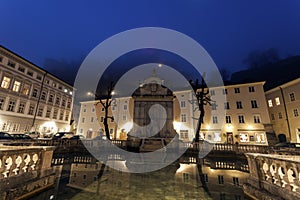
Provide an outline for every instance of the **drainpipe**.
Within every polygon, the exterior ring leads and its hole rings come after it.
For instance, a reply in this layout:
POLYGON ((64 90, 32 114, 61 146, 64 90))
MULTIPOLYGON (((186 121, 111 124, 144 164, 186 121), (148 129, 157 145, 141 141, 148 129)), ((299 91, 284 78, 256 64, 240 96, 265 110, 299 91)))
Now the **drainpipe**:
MULTIPOLYGON (((46 71, 43 75, 42 82, 40 89, 38 98, 35 111, 34 116, 32 123, 32 128, 30 129, 33 129, 35 123, 38 110, 39 105, 42 92, 44 85, 44 81, 47 74, 47 73, 46 71)), ((36 131, 35 129, 34 131, 36 131)))
POLYGON ((286 104, 283 92, 283 89, 280 87, 279 86, 280 89, 283 101, 284 108, 285 112, 287 125, 288 129, 288 132, 290 140, 291 142, 291 133, 289 121, 288 115, 287 111, 286 104))

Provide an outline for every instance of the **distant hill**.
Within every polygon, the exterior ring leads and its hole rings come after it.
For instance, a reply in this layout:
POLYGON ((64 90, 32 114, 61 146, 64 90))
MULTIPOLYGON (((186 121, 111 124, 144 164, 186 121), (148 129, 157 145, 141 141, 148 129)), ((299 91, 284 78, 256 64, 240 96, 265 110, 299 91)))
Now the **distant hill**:
POLYGON ((231 82, 249 82, 262 81, 266 81, 266 83, 264 87, 266 91, 287 82, 300 77, 300 56, 293 56, 268 65, 259 68, 243 70, 244 71, 239 71, 232 74, 231 78, 231 82))

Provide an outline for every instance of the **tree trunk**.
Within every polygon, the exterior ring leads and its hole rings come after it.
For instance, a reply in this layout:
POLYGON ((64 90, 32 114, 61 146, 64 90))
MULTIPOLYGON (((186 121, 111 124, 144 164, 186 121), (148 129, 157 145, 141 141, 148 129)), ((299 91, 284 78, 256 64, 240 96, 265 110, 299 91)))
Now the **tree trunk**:
POLYGON ((104 122, 103 121, 106 136, 108 140, 111 140, 109 131, 108 122, 108 115, 107 111, 108 113, 107 109, 105 109, 105 113, 104 122))

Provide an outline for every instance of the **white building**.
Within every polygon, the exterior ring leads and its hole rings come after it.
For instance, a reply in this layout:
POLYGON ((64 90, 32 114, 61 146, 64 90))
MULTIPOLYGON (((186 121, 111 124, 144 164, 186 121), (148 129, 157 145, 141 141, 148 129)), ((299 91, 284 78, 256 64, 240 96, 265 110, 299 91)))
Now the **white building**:
POLYGON ((286 140, 292 142, 296 143, 300 143, 300 119, 299 115, 300 109, 300 78, 298 78, 274 88, 266 92, 266 97, 269 109, 270 116, 273 127, 276 134, 279 138, 286 137, 286 140))
POLYGON ((54 133, 58 131, 68 131, 70 126, 70 122, 72 111, 72 104, 73 87, 60 79, 11 51, 0 45, 0 127, 0 131, 15 132, 38 131, 43 134, 48 133, 54 133))
MULTIPOLYGON (((205 107, 206 113, 201 129, 201 138, 212 141, 222 143, 231 143, 264 145, 268 145, 266 133, 270 127, 270 120, 263 88, 264 82, 258 82, 254 83, 249 83, 232 85, 228 85, 224 87, 220 87, 210 88, 210 95, 226 95, 226 101, 224 105, 208 106, 205 107), (221 109, 225 110, 225 119, 220 119, 219 113, 221 109)), ((198 120, 199 112, 195 103, 194 104, 195 97, 191 89, 183 91, 175 91, 174 106, 174 128, 177 132, 182 140, 191 141, 195 136, 195 131, 198 120)), ((120 139, 121 133, 128 133, 133 124, 132 118, 133 108, 133 101, 131 97, 115 99, 117 107, 112 106, 112 110, 113 115, 117 121, 110 124, 110 128, 114 134, 112 138, 120 139)), ((96 130, 103 129, 103 124, 99 122, 96 126, 93 120, 91 121, 90 113, 84 112, 86 107, 87 111, 95 108, 95 102, 81 102, 81 108, 80 117, 78 125, 79 134, 87 135, 88 130, 96 130)), ((101 122, 102 115, 101 111, 97 115, 101 122)), ((100 104, 97 104, 100 110, 102 109, 100 104)), ((158 78, 154 76, 155 80, 158 78)), ((99 132, 95 133, 96 136, 99 132)), ((93 118, 97 118, 95 115, 93 118)))

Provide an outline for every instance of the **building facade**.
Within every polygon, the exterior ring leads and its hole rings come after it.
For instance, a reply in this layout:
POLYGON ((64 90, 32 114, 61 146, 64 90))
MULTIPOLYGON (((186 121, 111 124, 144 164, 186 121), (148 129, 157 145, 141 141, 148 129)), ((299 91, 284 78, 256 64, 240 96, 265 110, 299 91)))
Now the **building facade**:
POLYGON ((72 112, 73 98, 73 87, 60 79, 4 47, 0 46, 0 127, 0 131, 5 131, 13 133, 18 132, 37 131, 43 134, 41 135, 54 133, 60 131, 68 131, 70 127, 70 121, 72 112))
POLYGON ((274 130, 277 136, 281 137, 285 137, 287 141, 296 143, 300 143, 300 119, 299 115, 300 109, 300 78, 298 78, 274 88, 266 92, 266 98, 269 110, 270 118, 273 125, 274 130))
MULTIPOLYGON (((226 95, 226 102, 222 105, 205 106, 205 112, 204 123, 201 127, 200 136, 203 139, 219 143, 243 144, 268 145, 266 133, 271 127, 263 86, 265 82, 256 82, 254 83, 249 83, 233 85, 229 85, 222 87, 210 88, 210 96, 219 95, 226 95), (221 119, 217 113, 222 109, 225 110, 225 119, 221 119)), ((174 91, 174 101, 173 105, 174 113, 174 118, 173 125, 181 140, 186 141, 192 141, 195 136, 195 131, 198 121, 199 113, 194 94, 192 90, 185 90, 181 91, 174 91)), ((126 139, 122 136, 128 133, 133 126, 133 102, 132 97, 125 97, 123 98, 116 98, 115 102, 111 108, 113 115, 116 120, 110 124, 111 138, 118 139, 126 139)), ((88 137, 99 135, 99 132, 103 132, 103 125, 102 121, 104 112, 101 112, 101 104, 97 104, 94 101, 81 103, 80 117, 78 125, 78 134, 82 134, 88 137), (99 110, 98 114, 95 111, 93 117, 87 110, 91 111, 91 110, 99 110), (97 119, 97 123, 95 123, 94 119, 97 119), (88 131, 93 132, 91 135, 88 131)), ((153 77, 153 80, 158 83, 163 83, 163 81, 156 81, 157 77, 153 77)), ((152 82, 148 78, 146 83, 152 82)))

